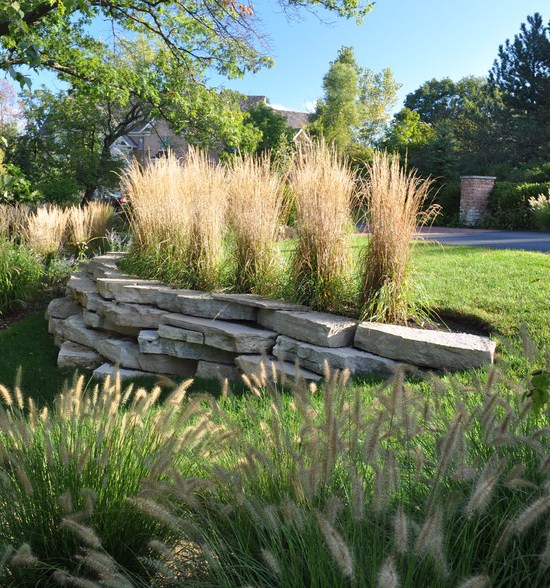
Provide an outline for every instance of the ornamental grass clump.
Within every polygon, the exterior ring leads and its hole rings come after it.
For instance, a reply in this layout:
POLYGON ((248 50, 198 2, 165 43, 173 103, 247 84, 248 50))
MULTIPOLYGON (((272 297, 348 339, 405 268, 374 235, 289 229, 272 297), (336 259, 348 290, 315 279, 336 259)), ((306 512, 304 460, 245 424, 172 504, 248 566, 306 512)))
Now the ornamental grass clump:
POLYGON ((547 195, 541 194, 538 196, 529 198, 529 207, 536 226, 544 230, 550 231, 550 190, 547 195))
POLYGON ((78 244, 89 243, 90 241, 104 239, 106 235, 109 223, 114 214, 113 208, 108 203, 96 202, 90 202, 86 207, 73 207, 68 210, 68 239, 71 244, 78 244))
POLYGON ((290 181, 295 200, 298 240, 291 262, 294 287, 294 295, 297 300, 315 309, 330 312, 345 311, 348 297, 348 287, 351 279, 352 261, 348 238, 352 230, 350 212, 355 183, 353 173, 339 158, 336 152, 322 141, 305 147, 296 154, 290 181))
POLYGON ((48 256, 54 255, 58 253, 64 245, 68 214, 64 209, 54 205, 38 207, 35 212, 31 212, 27 215, 25 224, 22 228, 22 239, 32 250, 39 254, 48 256))
POLYGON ((258 156, 244 155, 233 160, 228 171, 229 191, 229 221, 232 237, 235 283, 235 289, 241 292, 249 292, 269 295, 274 293, 280 267, 280 255, 276 248, 276 242, 283 212, 284 194, 284 180, 272 167, 269 155, 258 156))
POLYGON ((125 172, 122 182, 131 204, 128 212, 133 242, 125 267, 139 274, 160 279, 172 284, 189 288, 209 289, 219 285, 223 262, 224 223, 227 205, 227 194, 224 171, 219 165, 211 162, 206 154, 190 149, 185 159, 179 160, 172 154, 143 166, 134 161, 125 172))
POLYGON ((412 305, 412 289, 409 282, 411 242, 418 227, 430 221, 438 213, 438 206, 425 207, 433 182, 429 179, 420 178, 415 171, 408 171, 400 163, 398 157, 391 157, 385 152, 376 152, 372 163, 367 165, 368 180, 364 184, 364 204, 367 211, 371 234, 362 262, 362 318, 375 321, 406 324, 412 305))
MULTIPOLYGON (((12 392, 0 385, 0 586, 24 588, 34 586, 156 586, 157 544, 170 543, 173 549, 179 541, 180 560, 194 561, 199 574, 201 568, 190 542, 183 543, 182 526, 176 530, 166 521, 161 521, 142 511, 149 497, 148 484, 167 481, 177 461, 180 476, 196 467, 202 451, 202 441, 208 432, 208 443, 213 443, 217 434, 204 417, 208 407, 192 401, 183 402, 188 381, 176 389, 162 406, 157 405, 161 389, 121 389, 120 380, 106 379, 103 385, 86 390, 81 377, 55 399, 54 407, 40 409, 16 386, 12 392)), ((196 479, 193 486, 190 480, 180 488, 188 492, 190 501, 203 484, 196 479)))

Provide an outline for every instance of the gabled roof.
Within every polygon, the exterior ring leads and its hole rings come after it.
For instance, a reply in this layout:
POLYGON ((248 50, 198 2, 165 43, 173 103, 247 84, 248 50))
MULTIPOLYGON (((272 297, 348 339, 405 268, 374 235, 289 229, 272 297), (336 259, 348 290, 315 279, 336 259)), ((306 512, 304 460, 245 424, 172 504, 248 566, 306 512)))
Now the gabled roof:
POLYGON ((277 108, 276 112, 277 112, 285 117, 287 122, 287 126, 292 129, 296 130, 300 129, 304 126, 309 122, 309 114, 306 112, 279 110, 277 108))

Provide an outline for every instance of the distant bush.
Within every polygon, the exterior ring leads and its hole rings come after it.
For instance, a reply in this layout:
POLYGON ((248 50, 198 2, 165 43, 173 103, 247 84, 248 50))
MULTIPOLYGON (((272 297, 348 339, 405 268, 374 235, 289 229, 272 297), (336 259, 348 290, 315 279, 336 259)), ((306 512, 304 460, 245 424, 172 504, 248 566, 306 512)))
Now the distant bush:
POLYGON ((2 164, 0 161, 0 204, 19 204, 17 203, 30 204, 36 203, 41 199, 41 195, 39 191, 33 189, 31 183, 17 166, 10 164, 2 164))
POLYGON ((438 204, 441 208, 436 223, 441 226, 458 226, 459 222, 461 187, 459 181, 449 181, 442 186, 437 192, 434 199, 434 203, 438 204))
POLYGON ((550 190, 550 183, 528 183, 518 184, 510 182, 497 182, 490 195, 488 203, 488 210, 490 217, 487 222, 488 227, 493 228, 513 230, 532 229, 534 225, 529 206, 529 199, 537 196, 550 190))

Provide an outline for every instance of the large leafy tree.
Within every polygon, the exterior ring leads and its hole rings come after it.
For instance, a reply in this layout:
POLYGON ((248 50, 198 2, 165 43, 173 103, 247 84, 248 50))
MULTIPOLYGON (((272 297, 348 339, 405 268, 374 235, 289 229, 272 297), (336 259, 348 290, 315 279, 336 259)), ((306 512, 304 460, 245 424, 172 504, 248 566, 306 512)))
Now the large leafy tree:
POLYGON ((312 117, 311 131, 323 137, 341 151, 353 150, 354 145, 359 144, 364 146, 373 144, 390 117, 389 113, 396 101, 396 94, 399 88, 389 68, 377 73, 361 68, 357 62, 352 47, 341 47, 335 61, 331 62, 329 69, 323 80, 324 97, 317 101, 316 110, 312 117))
POLYGON ((550 22, 546 25, 538 12, 527 18, 527 23, 521 23, 520 32, 512 41, 508 40, 499 47, 498 57, 495 61, 489 75, 490 84, 500 92, 505 106, 509 109, 511 126, 509 130, 511 134, 510 139, 515 147, 513 155, 520 162, 524 162, 547 158, 550 147, 550 22))

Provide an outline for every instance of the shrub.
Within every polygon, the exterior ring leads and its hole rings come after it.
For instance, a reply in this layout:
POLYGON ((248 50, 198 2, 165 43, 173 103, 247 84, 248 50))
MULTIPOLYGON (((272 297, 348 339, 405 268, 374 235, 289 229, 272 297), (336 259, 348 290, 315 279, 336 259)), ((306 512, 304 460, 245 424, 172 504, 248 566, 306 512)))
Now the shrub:
POLYGON ((488 206, 490 217, 487 222, 487 225, 492 228, 514 230, 531 229, 533 226, 529 206, 529 198, 535 197, 544 192, 550 190, 550 183, 542 184, 516 184, 508 182, 497 182, 494 187, 489 197, 488 206))
POLYGON ((40 200, 41 196, 40 192, 32 189, 31 183, 17 166, 10 164, 3 164, 0 160, 0 203, 13 205, 21 203, 24 204, 31 204, 36 203, 40 200))
POLYGON ((279 255, 275 247, 283 211, 283 200, 284 190, 283 180, 272 168, 269 156, 265 154, 257 158, 247 155, 234 159, 229 170, 229 220, 232 230, 236 288, 242 292, 254 292, 260 294, 272 294, 276 287, 276 282, 279 276, 279 255))
POLYGON ((349 295, 347 288, 351 273, 351 256, 347 238, 352 229, 351 214, 354 186, 354 176, 348 167, 340 161, 336 152, 321 142, 303 148, 296 156, 291 175, 291 185, 295 196, 298 242, 291 261, 294 286, 294 295, 297 300, 319 310, 332 311, 345 309, 349 295))
POLYGON ((460 182, 447 182, 439 189, 435 195, 434 202, 441 207, 440 212, 437 218, 437 224, 444 226, 459 226, 460 202, 461 191, 460 182))
POLYGON ((428 221, 438 211, 437 207, 431 206, 423 210, 432 182, 418 177, 414 171, 406 171, 397 158, 390 159, 386 152, 377 152, 368 168, 369 178, 365 184, 364 196, 369 217, 372 235, 364 254, 362 274, 363 285, 362 292, 362 316, 369 320, 403 323, 408 319, 411 306, 411 293, 407 280, 410 257, 410 244, 418 226, 428 221))
POLYGON ((529 206, 536 226, 544 230, 550 230, 550 189, 548 195, 540 194, 537 198, 533 197, 529 198, 529 206))

